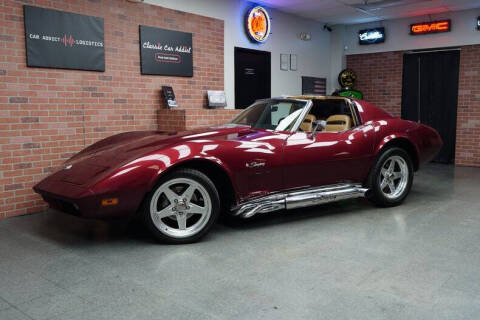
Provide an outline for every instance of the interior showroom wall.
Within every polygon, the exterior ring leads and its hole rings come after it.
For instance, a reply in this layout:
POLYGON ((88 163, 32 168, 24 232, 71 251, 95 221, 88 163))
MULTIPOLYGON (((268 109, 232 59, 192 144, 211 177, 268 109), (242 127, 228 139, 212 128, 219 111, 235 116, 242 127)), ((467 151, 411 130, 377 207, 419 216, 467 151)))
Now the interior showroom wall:
POLYGON ((243 1, 226 1, 218 0, 202 1, 201 5, 196 1, 150 1, 165 7, 114 0, 84 1, 43 1, 31 0, 30 5, 100 17, 104 19, 105 72, 26 67, 26 60, 23 1, 0 1, 1 34, 0 39, 0 112, 1 118, 0 145, 0 218, 39 211, 45 208, 44 202, 32 190, 33 185, 72 155, 96 141, 119 132, 150 129, 171 130, 223 123, 231 119, 239 110, 205 110, 207 90, 225 90, 229 109, 234 109, 234 46, 271 51, 272 74, 271 95, 302 93, 300 75, 329 78, 330 70, 330 33, 320 23, 271 10, 273 30, 266 44, 253 44, 245 34, 244 19, 245 12, 250 4, 243 1), (192 78, 140 74, 139 37, 139 25, 143 25, 193 33, 193 57, 194 73, 192 78), (164 84, 174 88, 179 107, 168 111, 159 91, 164 84), (298 55, 297 71, 280 71, 280 53, 298 55), (298 35, 303 32, 311 33, 311 41, 302 41, 298 35))
POLYGON ((33 5, 96 16, 100 15, 104 19, 105 39, 105 72, 36 68, 27 68, 26 61, 23 3, 15 1, 2 2, 0 10, 3 32, 0 38, 0 93, 1 137, 0 216, 7 216, 39 211, 45 207, 41 199, 33 193, 32 186, 67 158, 96 141, 116 133, 135 130, 158 129, 157 113, 162 106, 160 98, 160 87, 167 83, 175 86, 177 97, 183 108, 203 108, 205 97, 205 89, 223 90, 223 21, 217 19, 181 12, 159 7, 113 0, 93 1, 71 1, 51 2, 31 1, 33 5), (194 76, 190 78, 140 75, 139 25, 145 25, 178 30, 194 33, 193 44, 197 50, 194 76))
POLYGON ((274 9, 268 9, 272 22, 272 32, 267 42, 262 44, 252 43, 245 35, 244 17, 247 10, 252 7, 252 3, 240 0, 227 1, 223 0, 211 0, 203 1, 189 0, 185 1, 165 0, 146 0, 147 3, 154 3, 162 6, 195 13, 220 19, 224 19, 225 27, 225 85, 228 107, 232 109, 235 105, 234 88, 234 48, 239 47, 270 51, 272 68, 271 79, 271 89, 272 96, 301 93, 301 85, 300 76, 310 76, 327 78, 327 93, 333 88, 335 79, 330 80, 330 33, 323 28, 324 24, 319 22, 284 13, 274 9), (298 67, 296 71, 280 71, 280 54, 296 54, 298 58, 298 67), (310 41, 302 41, 299 36, 302 33, 309 33, 311 37, 310 41))
MULTIPOLYGON (((363 92, 365 100, 373 102, 397 116, 401 116, 402 94, 402 76, 404 55, 406 51, 450 47, 460 48, 460 59, 456 137, 455 165, 480 166, 480 150, 478 146, 480 142, 480 56, 480 33, 477 29, 477 19, 478 13, 474 9, 465 11, 453 12, 429 16, 429 21, 438 21, 444 19, 451 19, 451 32, 416 36, 410 36, 409 31, 409 26, 414 23, 424 22, 423 17, 391 20, 373 23, 344 26, 336 26, 334 32, 337 42, 342 42, 343 46, 337 46, 346 56, 346 67, 353 69, 358 74, 356 89, 363 92), (377 27, 385 27, 385 42, 372 45, 358 45, 358 31, 377 27), (338 39, 343 38, 343 42, 338 39)), ((342 56, 342 52, 333 52, 332 55, 342 56)))

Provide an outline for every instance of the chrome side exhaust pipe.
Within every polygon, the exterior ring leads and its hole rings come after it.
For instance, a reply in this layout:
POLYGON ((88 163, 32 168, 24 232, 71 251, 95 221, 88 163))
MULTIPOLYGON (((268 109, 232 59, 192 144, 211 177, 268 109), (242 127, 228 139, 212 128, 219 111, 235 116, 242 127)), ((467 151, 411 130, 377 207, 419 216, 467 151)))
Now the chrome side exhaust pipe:
POLYGON ((360 185, 339 184, 327 186, 312 188, 284 193, 275 194, 248 201, 232 208, 231 213, 235 216, 243 218, 249 218, 259 213, 265 213, 285 209, 292 209, 317 205, 332 202, 348 199, 363 197, 368 190, 360 185))

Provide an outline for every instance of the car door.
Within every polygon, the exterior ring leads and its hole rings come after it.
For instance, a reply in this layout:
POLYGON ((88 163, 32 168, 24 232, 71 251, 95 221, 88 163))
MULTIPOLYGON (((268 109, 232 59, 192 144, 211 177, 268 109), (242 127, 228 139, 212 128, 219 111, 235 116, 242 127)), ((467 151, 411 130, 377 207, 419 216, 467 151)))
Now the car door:
POLYGON ((372 125, 363 125, 341 132, 318 132, 314 134, 302 132, 296 132, 287 138, 284 148, 283 163, 284 173, 284 187, 287 189, 326 185, 347 182, 363 182, 367 175, 373 159, 374 131, 372 125))
POLYGON ((231 168, 234 174, 238 188, 239 196, 242 201, 266 195, 270 193, 282 190, 283 186, 283 176, 282 155, 285 142, 289 134, 284 132, 276 132, 264 130, 253 130, 249 133, 239 138, 236 142, 234 157, 232 161, 235 165, 231 168))

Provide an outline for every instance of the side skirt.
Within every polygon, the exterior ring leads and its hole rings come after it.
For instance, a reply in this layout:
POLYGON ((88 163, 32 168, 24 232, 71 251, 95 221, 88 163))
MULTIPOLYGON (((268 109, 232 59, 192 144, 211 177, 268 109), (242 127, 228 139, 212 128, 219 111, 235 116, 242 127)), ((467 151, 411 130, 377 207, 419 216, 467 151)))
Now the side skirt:
POLYGON ((259 213, 263 213, 286 209, 292 209, 311 206, 331 202, 354 198, 364 197, 368 189, 356 184, 336 184, 321 187, 317 187, 270 195, 249 201, 236 206, 231 209, 232 215, 244 218, 249 218, 259 213))

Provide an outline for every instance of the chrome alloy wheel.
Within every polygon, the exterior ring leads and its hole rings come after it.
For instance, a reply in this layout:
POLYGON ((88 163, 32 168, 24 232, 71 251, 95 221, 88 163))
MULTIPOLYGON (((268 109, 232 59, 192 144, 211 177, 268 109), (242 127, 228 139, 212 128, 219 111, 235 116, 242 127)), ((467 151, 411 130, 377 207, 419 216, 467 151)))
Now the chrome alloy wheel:
POLYGON ((156 190, 151 199, 150 204, 150 213, 152 220, 159 231, 171 237, 178 238, 184 238, 192 236, 196 234, 202 230, 208 222, 212 212, 212 201, 206 189, 199 183, 193 179, 185 178, 176 178, 168 181, 163 184, 156 190))
POLYGON ((393 155, 386 160, 383 165, 379 177, 379 181, 380 189, 384 196, 390 199, 395 199, 401 196, 405 190, 408 184, 409 174, 409 170, 408 166, 406 162, 401 156, 393 155))

